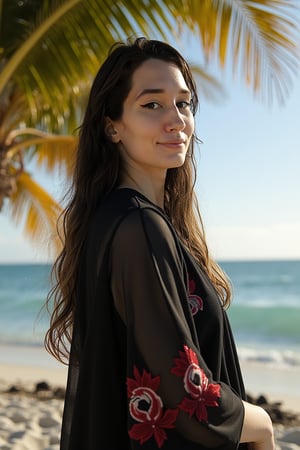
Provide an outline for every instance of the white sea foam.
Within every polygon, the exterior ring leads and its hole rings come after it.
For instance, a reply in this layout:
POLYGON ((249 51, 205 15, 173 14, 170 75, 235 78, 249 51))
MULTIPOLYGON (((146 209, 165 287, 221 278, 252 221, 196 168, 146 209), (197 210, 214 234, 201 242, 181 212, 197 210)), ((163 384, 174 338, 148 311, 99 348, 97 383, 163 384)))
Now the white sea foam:
POLYGON ((300 368, 300 348, 298 352, 297 349, 289 350, 291 349, 272 349, 268 348, 238 347, 238 354, 241 361, 261 363, 262 364, 274 365, 276 368, 281 367, 281 368, 298 367, 300 368))

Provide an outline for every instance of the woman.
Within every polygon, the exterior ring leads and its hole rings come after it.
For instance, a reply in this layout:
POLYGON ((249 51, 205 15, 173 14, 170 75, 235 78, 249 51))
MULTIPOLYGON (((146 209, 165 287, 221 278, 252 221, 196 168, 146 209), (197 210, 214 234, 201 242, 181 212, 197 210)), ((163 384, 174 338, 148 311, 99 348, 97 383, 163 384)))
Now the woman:
POLYGON ((246 402, 244 388, 234 343, 225 310, 231 300, 229 283, 219 267, 209 256, 194 193, 194 118, 198 101, 195 85, 188 65, 176 50, 162 42, 139 38, 135 42, 115 46, 99 71, 93 84, 81 130, 71 198, 64 216, 64 249, 55 264, 56 284, 48 299, 54 298, 54 309, 46 341, 47 349, 59 359, 66 355, 71 342, 68 382, 62 427, 61 450, 132 449, 196 449, 211 448, 234 449, 241 443, 251 442, 254 449, 274 450, 274 441, 271 420, 264 410, 246 402))

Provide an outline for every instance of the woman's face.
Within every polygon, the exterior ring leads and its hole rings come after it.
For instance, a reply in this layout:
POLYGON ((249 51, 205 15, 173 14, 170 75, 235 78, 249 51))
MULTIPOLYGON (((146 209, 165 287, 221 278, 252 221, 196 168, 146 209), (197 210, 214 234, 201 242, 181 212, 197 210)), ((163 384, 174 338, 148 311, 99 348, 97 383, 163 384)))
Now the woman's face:
POLYGON ((123 113, 121 119, 114 121, 109 120, 115 133, 112 137, 114 143, 118 143, 125 165, 126 171, 130 173, 130 169, 141 170, 146 174, 159 171, 165 174, 167 169, 179 167, 184 163, 189 144, 194 131, 194 118, 190 108, 191 94, 180 70, 176 65, 156 59, 149 59, 136 69, 132 77, 132 86, 123 106, 123 113))

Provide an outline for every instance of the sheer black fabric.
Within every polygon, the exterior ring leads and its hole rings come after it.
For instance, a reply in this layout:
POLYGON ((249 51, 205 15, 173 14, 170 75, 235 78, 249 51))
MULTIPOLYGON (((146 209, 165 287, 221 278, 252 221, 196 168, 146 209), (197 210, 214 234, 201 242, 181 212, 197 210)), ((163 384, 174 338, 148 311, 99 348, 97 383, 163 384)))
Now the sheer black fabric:
POLYGON ((158 449, 186 450, 214 448, 230 450, 238 446, 244 415, 242 400, 246 397, 234 343, 228 320, 215 291, 208 278, 194 259, 179 241, 173 228, 162 211, 139 193, 130 189, 119 189, 111 194, 99 207, 88 234, 82 266, 78 279, 76 312, 61 441, 61 450, 132 449, 158 449))

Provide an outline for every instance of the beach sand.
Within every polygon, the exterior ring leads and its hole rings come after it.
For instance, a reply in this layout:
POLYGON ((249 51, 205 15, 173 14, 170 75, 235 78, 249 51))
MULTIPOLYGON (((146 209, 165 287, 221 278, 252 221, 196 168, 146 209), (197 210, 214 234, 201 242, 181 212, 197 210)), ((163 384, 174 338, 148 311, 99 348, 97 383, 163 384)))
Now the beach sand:
MULTIPOLYGON (((0 450, 58 450, 63 403, 62 398, 56 398, 47 391, 36 392, 37 383, 46 382, 51 388, 51 393, 65 387, 67 376, 67 367, 57 362, 41 348, 0 347, 0 450), (16 392, 12 393, 5 392, 13 386, 16 392)), ((255 397, 261 395, 266 396, 269 402, 281 402, 281 409, 300 416, 300 391, 299 386, 300 368, 290 368, 289 370, 260 363, 242 362, 242 371, 244 376, 247 392, 255 397)), ((276 424, 275 429, 278 450, 300 450, 300 423, 292 426, 276 424)))
POLYGON ((241 367, 246 388, 247 393, 255 396, 262 395, 266 395, 270 401, 277 402, 281 402, 284 408, 300 414, 300 386, 299 382, 300 378, 300 367, 298 366, 286 368, 281 367, 275 364, 268 364, 246 361, 248 362, 241 362, 241 367))

